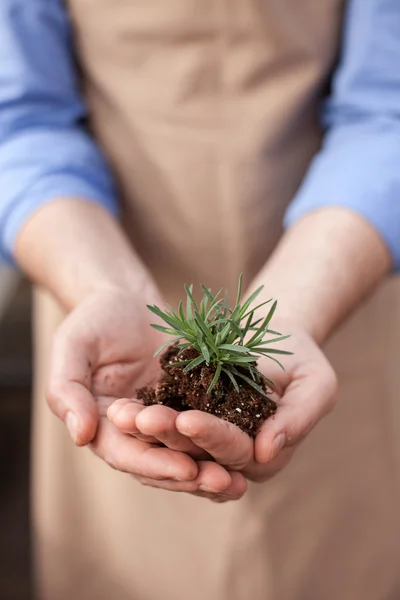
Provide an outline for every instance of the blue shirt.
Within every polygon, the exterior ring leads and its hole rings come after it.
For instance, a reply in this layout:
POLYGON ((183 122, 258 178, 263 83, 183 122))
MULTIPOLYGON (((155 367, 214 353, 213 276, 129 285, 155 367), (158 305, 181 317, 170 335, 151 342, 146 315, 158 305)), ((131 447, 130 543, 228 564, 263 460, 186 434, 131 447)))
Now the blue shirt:
MULTIPOLYGON (((20 229, 32 213, 55 198, 68 196, 81 197, 101 204, 114 213, 118 211, 116 196, 111 175, 98 148, 83 126, 86 110, 78 89, 73 59, 70 23, 60 0, 0 0, 0 257, 12 262, 14 241, 20 229)), ((392 254, 395 267, 400 271, 400 0, 349 0, 346 9, 341 60, 334 76, 331 96, 323 106, 321 116, 325 130, 323 146, 313 161, 306 177, 286 213, 285 225, 289 226, 304 214, 324 206, 343 206, 360 214, 378 230, 392 254)))

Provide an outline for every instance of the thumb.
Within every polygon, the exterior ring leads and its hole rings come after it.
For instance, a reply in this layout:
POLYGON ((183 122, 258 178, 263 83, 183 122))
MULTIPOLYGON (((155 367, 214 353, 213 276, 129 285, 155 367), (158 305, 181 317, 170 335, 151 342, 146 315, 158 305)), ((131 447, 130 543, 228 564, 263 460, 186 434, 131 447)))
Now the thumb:
POLYGON ((95 436, 98 424, 99 416, 96 402, 90 390, 92 374, 91 369, 91 361, 87 351, 84 347, 82 341, 71 335, 62 326, 54 337, 52 353, 50 375, 46 395, 47 401, 53 413, 64 421, 75 444, 81 446, 88 444, 95 436))
POLYGON ((287 388, 279 404, 276 414, 264 423, 255 441, 255 455, 257 462, 266 464, 275 458, 284 447, 292 447, 296 445, 307 435, 320 419, 333 409, 335 403, 337 387, 336 379, 333 371, 327 369, 305 375, 298 379, 294 379, 287 388))

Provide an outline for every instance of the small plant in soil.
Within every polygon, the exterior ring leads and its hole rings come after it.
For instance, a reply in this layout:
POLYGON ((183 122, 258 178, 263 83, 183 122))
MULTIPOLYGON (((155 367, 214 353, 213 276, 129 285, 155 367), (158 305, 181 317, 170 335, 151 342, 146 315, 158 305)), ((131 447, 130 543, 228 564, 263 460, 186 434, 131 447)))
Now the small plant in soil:
POLYGON ((242 304, 242 277, 240 275, 235 305, 230 309, 226 293, 221 290, 214 296, 209 289, 202 285, 203 297, 198 305, 193 298, 193 286, 185 286, 186 298, 185 309, 182 300, 176 313, 170 307, 165 312, 156 306, 147 306, 153 313, 163 320, 166 326, 153 324, 154 328, 172 337, 156 351, 155 356, 161 353, 162 378, 155 387, 147 387, 137 390, 137 395, 146 405, 162 404, 180 411, 191 409, 202 410, 235 424, 251 436, 255 436, 262 422, 275 413, 276 405, 268 394, 275 384, 257 369, 257 360, 261 357, 266 357, 285 369, 276 356, 293 353, 272 346, 290 337, 269 328, 278 303, 270 299, 255 306, 255 301, 264 286, 259 288, 242 304), (261 309, 270 305, 265 317, 255 318, 261 309))

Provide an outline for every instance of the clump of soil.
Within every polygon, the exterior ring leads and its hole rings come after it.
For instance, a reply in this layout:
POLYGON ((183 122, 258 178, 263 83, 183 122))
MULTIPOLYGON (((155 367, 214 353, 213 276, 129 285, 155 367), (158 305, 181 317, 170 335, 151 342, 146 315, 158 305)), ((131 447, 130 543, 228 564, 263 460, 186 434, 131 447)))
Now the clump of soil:
POLYGON ((187 373, 183 373, 184 366, 175 366, 176 362, 195 358, 199 355, 196 350, 190 348, 186 350, 178 357, 178 349, 170 347, 161 355, 160 363, 163 371, 161 379, 154 388, 146 387, 137 390, 137 397, 143 401, 145 405, 162 404, 179 411, 194 409, 207 412, 236 425, 250 436, 255 437, 262 423, 276 412, 276 403, 270 398, 264 396, 244 381, 238 381, 239 387, 239 394, 234 388, 228 377, 223 373, 213 390, 208 394, 206 392, 213 378, 215 372, 213 366, 200 365, 187 373))

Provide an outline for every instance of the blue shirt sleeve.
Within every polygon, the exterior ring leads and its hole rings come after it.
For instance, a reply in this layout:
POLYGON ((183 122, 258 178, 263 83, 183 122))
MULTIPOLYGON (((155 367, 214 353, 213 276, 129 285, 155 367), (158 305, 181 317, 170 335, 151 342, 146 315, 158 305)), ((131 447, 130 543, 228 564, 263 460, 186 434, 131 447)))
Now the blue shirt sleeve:
POLYGON ((116 197, 111 176, 99 150, 84 128, 85 108, 79 93, 73 59, 69 22, 60 0, 0 0, 0 180, 1 184, 0 207, 0 259, 12 262, 13 246, 16 235, 29 216, 42 205, 59 197, 73 196, 102 204, 112 213, 117 213, 116 197))
POLYGON ((327 101, 323 111, 323 121, 326 131, 322 148, 312 163, 303 183, 288 209, 285 218, 285 226, 289 226, 303 215, 321 207, 330 206, 342 206, 360 214, 374 226, 385 241, 392 255, 395 268, 400 271, 400 0, 349 0, 347 8, 341 61, 334 77, 332 95, 327 101))

